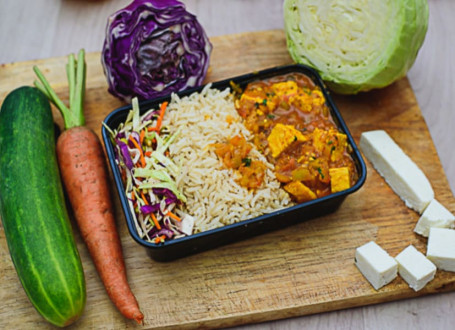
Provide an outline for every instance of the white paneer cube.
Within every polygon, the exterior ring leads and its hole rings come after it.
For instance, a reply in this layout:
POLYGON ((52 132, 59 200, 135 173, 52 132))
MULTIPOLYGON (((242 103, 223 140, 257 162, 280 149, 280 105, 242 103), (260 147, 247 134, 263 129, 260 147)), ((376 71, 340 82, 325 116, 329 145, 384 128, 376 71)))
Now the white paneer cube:
POLYGON ((180 231, 187 235, 192 235, 193 231, 194 224, 195 220, 194 217, 188 214, 185 214, 183 218, 182 218, 180 222, 176 222, 176 225, 180 231))
POLYGON ((397 255, 395 259, 398 264, 398 272, 401 277, 407 282, 410 287, 416 291, 420 290, 429 282, 434 278, 437 269, 435 265, 422 253, 417 250, 414 246, 410 245, 397 255))
POLYGON ((427 258, 431 260, 436 266, 439 269, 452 272, 455 272, 455 230, 451 229, 443 228, 438 228, 434 227, 430 229, 427 247, 427 258))
POLYGON ((385 285, 389 283, 397 277, 398 265, 394 258, 392 258, 389 254, 373 241, 372 241, 357 248, 355 255, 355 263, 357 267, 363 275, 377 291, 378 290, 385 285))
POLYGON ((395 142, 384 130, 376 130, 362 133, 359 145, 363 153, 372 164, 377 171, 385 180, 392 189, 405 203, 408 207, 413 209, 421 214, 434 198, 434 192, 429 181, 423 172, 413 161, 395 142))
POLYGON ((414 230, 417 233, 427 238, 429 234, 429 230, 431 227, 446 228, 450 228, 454 226, 455 220, 455 216, 451 212, 435 199, 433 199, 423 213, 418 221, 414 230))

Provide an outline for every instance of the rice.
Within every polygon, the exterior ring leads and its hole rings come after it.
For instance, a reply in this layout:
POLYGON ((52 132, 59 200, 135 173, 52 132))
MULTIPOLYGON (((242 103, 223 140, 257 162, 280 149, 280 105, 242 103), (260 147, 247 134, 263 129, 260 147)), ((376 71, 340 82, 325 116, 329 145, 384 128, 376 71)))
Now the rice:
POLYGON ((264 183, 261 187, 252 192, 236 183, 236 172, 226 168, 209 145, 216 143, 223 143, 232 137, 241 134, 249 141, 253 138, 252 134, 246 129, 234 106, 234 99, 228 88, 222 91, 207 86, 199 93, 194 93, 189 96, 181 98, 174 94, 169 104, 163 124, 180 133, 170 147, 170 156, 181 169, 176 181, 179 189, 187 198, 186 209, 195 219, 194 233, 205 231, 240 221, 284 208, 292 204, 289 195, 280 187, 280 183, 275 178, 273 167, 257 149, 253 148, 250 153, 250 158, 262 161, 267 167, 264 183))

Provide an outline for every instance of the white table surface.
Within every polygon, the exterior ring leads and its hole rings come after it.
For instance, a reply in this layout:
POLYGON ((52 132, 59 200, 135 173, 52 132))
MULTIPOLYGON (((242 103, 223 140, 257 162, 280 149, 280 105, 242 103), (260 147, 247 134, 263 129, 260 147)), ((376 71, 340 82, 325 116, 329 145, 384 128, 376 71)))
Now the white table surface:
MULTIPOLYGON (((100 51, 104 40, 106 19, 112 13, 130 3, 130 0, 0 0, 0 63, 6 63, 60 56, 65 56, 84 47, 88 52, 100 51)), ((452 151, 455 140, 455 56, 455 0, 429 0, 430 16, 428 33, 414 65, 408 74, 409 79, 427 124, 452 190, 455 191, 455 155, 452 151)), ((244 329, 422 329, 455 329, 455 292, 452 292, 363 307, 245 326, 237 327, 244 329)), ((197 16, 209 37, 220 35, 250 31, 277 29, 283 28, 282 0, 186 0, 187 9, 197 16)))

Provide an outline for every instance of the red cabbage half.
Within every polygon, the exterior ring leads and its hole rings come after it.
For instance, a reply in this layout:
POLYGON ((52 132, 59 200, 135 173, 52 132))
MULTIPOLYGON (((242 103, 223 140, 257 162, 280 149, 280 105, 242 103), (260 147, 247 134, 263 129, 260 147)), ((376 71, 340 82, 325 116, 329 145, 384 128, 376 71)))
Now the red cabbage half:
POLYGON ((184 4, 176 0, 135 0, 131 4, 115 13, 109 17, 106 32, 106 36, 102 53, 102 62, 105 74, 107 78, 110 93, 129 103, 134 96, 140 99, 153 98, 201 85, 207 72, 212 46, 205 32, 195 16, 187 12, 184 4))

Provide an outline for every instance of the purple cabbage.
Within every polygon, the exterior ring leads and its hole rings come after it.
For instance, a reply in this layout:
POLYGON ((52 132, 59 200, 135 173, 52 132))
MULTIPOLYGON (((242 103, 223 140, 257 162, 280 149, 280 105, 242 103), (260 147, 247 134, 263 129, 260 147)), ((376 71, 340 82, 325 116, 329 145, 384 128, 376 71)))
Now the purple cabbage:
POLYGON ((128 148, 128 146, 120 140, 118 138, 117 142, 118 146, 119 146, 122 158, 125 164, 130 171, 134 166, 133 161, 130 155, 128 148))
POLYGON ((102 52, 102 63, 109 87, 108 92, 129 103, 133 97, 138 97, 140 100, 154 98, 201 85, 207 72, 212 46, 203 28, 197 20, 196 16, 187 12, 184 4, 176 0, 135 0, 131 4, 115 13, 109 17, 106 32, 106 36, 102 52))
POLYGON ((144 205, 140 207, 140 211, 144 214, 148 214, 152 213, 161 212, 160 208, 160 204, 158 203, 154 203, 156 204, 152 204, 144 205))
POLYGON ((162 228, 162 229, 157 232, 158 237, 159 236, 164 235, 169 239, 173 237, 174 236, 174 232, 172 230, 165 227, 162 228))
POLYGON ((156 195, 161 197, 161 198, 165 197, 165 201, 166 205, 169 205, 173 203, 178 204, 180 203, 180 201, 172 191, 166 188, 152 188, 153 193, 156 195))
POLYGON ((174 232, 170 229, 163 225, 161 229, 159 230, 155 227, 152 228, 148 233, 148 234, 150 237, 154 237, 164 235, 169 239, 170 239, 174 236, 174 232))
POLYGON ((117 139, 121 139, 126 137, 126 135, 124 131, 119 131, 115 137, 117 139))

